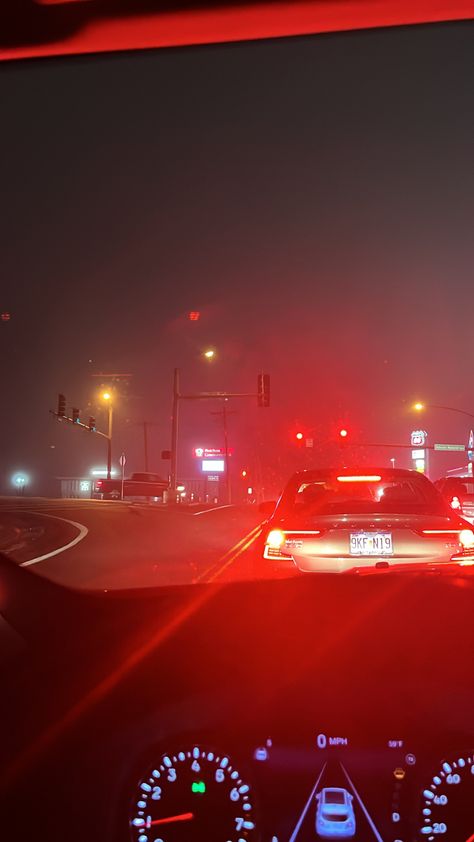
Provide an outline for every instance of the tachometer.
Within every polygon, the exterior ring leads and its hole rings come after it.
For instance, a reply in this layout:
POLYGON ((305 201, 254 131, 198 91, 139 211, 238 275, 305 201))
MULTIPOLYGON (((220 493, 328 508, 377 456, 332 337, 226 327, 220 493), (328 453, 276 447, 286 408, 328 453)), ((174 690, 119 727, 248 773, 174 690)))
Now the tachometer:
POLYGON ((431 842, 442 839, 452 842, 467 842, 474 839, 474 754, 469 754, 455 759, 445 760, 433 776, 431 781, 422 793, 422 820, 420 824, 420 831, 421 837, 431 842))
POLYGON ((216 753, 196 745, 190 749, 161 755, 156 765, 150 767, 137 786, 131 810, 130 825, 133 842, 181 842, 185 840, 208 840, 214 842, 255 842, 259 839, 254 816, 255 811, 250 786, 243 779, 228 755, 216 753))

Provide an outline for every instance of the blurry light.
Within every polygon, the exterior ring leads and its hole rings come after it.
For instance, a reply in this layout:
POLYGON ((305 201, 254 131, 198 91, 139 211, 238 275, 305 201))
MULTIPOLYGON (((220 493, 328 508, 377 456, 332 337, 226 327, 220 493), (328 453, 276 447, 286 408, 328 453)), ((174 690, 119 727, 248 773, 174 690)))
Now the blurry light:
POLYGON ((247 493, 250 495, 253 494, 253 488, 249 486, 247 489, 247 493))
POLYGON ((8 312, 3 312, 1 315, 1 320, 4 321, 9 321, 11 318, 11 314, 8 312))
POLYGON ((458 496, 454 496, 452 499, 450 504, 452 509, 459 510, 462 508, 461 503, 458 496))
POLYGON ((458 561, 459 566, 474 566, 474 559, 470 559, 472 558, 458 561))
POLYGON ((285 535, 280 529, 275 529, 270 531, 265 542, 268 547, 277 548, 281 547, 285 542, 285 535))
POLYGON ((244 478, 247 476, 247 470, 245 469, 244 468, 241 472, 241 477, 244 478))
POLYGON ((101 396, 103 400, 107 401, 111 400, 112 396, 110 392, 106 391, 104 391, 101 396))
POLYGON ((209 360, 214 358, 215 356, 215 350, 211 349, 209 349, 205 351, 203 355, 209 360))
POLYGON ((341 429, 339 432, 340 437, 344 438, 348 436, 348 431, 345 429, 341 429))
POLYGON ((425 409, 425 408, 424 404, 420 402, 416 402, 413 406, 413 409, 417 411, 421 411, 425 409))
POLYGON ((304 437, 302 432, 297 432, 295 436, 297 440, 302 440, 303 438, 304 437))
POLYGON ((185 491, 185 486, 183 485, 178 485, 177 487, 177 491, 181 492, 185 491))
POLYGON ((200 317, 200 312, 198 311, 190 311, 188 314, 188 319, 191 321, 198 321, 200 317))
POLYGON ((459 536, 459 540, 462 545, 464 549, 470 549, 474 548, 474 531, 470 529, 465 529, 460 532, 459 536))
POLYGON ((13 485, 18 488, 22 488, 26 486, 29 481, 29 476, 24 473, 17 473, 12 476, 11 480, 13 485))
POLYGON ((343 482, 377 482, 381 481, 381 476, 377 475, 356 475, 352 476, 338 476, 336 481, 343 482))
MULTIPOLYGON (((105 479, 107 476, 107 470, 108 469, 105 468, 101 469, 91 469, 90 473, 91 473, 92 476, 104 477, 105 479)), ((118 472, 117 471, 117 470, 112 468, 111 472, 111 476, 116 476, 118 472)))

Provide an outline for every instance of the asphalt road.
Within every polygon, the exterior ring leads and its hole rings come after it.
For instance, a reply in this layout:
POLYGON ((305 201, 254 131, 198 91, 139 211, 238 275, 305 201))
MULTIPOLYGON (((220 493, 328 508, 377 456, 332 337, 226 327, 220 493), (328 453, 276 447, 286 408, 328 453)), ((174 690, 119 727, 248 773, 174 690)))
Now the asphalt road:
POLYGON ((168 507, 88 500, 72 500, 0 497, 0 549, 17 562, 52 580, 73 587, 103 589, 246 579, 252 576, 251 551, 262 517, 253 506, 195 507, 168 507))

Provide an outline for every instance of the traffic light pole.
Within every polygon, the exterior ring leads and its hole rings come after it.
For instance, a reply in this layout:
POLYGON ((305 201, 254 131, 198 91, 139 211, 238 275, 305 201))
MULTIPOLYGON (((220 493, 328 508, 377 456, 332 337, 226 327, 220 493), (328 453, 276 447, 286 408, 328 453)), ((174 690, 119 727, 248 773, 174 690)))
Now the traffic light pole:
MULTIPOLYGON (((270 380, 269 375, 258 375, 258 392, 242 393, 214 392, 205 392, 184 395, 180 393, 180 369, 174 368, 171 434, 171 449, 170 454, 171 458, 170 471, 170 491, 176 493, 178 477, 178 442, 179 420, 179 400, 221 399, 249 397, 256 397, 260 406, 269 406, 270 392, 270 380)), ((224 420, 225 428, 226 453, 227 493, 230 503, 230 480, 228 466, 228 450, 227 413, 224 420)), ((223 412, 226 412, 225 403, 223 412)))

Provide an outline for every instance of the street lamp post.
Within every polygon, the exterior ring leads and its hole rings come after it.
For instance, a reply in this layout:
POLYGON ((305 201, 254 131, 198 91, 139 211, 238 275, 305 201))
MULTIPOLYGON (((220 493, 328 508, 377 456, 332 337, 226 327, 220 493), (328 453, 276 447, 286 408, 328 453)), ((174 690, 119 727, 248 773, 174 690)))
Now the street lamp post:
POLYGON ((107 445, 107 479, 111 480, 112 462, 112 440, 113 418, 113 412, 112 397, 111 393, 107 391, 101 394, 103 399, 106 403, 108 412, 108 422, 107 445))

